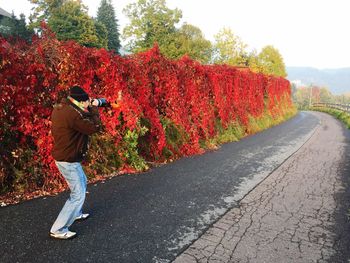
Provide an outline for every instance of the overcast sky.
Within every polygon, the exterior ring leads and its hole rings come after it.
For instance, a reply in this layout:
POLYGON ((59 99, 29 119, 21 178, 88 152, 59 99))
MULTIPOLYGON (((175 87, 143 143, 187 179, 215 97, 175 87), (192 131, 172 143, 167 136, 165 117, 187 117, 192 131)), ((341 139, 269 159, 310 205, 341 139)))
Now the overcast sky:
MULTIPOLYGON (((171 8, 177 7, 184 13, 180 25, 184 22, 192 24, 200 28, 207 39, 213 41, 213 36, 224 27, 228 27, 248 45, 249 50, 254 49, 260 50, 264 45, 272 45, 280 51, 287 66, 309 66, 321 69, 328 68, 350 67, 350 38, 349 34, 350 18, 349 12, 350 8, 350 0, 214 0, 167 0, 167 6, 171 8)), ((18 16, 22 12, 28 17, 31 11, 31 4, 26 0, 0 0, 0 7, 9 12, 13 12, 18 16)), ((112 0, 120 27, 122 30, 128 21, 121 10, 128 4, 137 0, 112 0)), ((95 17, 100 0, 83 0, 84 4, 88 6, 90 15, 95 17)))

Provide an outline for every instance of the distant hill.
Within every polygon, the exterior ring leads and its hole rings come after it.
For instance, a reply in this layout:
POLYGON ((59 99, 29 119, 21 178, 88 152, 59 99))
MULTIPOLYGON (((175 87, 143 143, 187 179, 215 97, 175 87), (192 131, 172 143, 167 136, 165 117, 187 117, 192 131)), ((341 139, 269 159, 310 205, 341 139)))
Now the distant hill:
POLYGON ((298 82, 304 85, 310 85, 310 84, 323 87, 327 87, 333 94, 337 95, 350 92, 350 68, 328 69, 324 69, 320 70, 315 68, 309 67, 286 67, 287 73, 288 74, 287 79, 294 82, 298 82))

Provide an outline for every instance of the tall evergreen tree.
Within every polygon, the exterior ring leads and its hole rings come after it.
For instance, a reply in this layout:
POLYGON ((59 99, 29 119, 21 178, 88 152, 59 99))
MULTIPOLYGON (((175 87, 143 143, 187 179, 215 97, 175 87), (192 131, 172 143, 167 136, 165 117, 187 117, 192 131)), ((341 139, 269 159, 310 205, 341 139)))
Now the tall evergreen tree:
POLYGON ((105 26, 107 30, 108 42, 108 49, 113 50, 118 53, 121 45, 120 44, 120 34, 118 28, 118 21, 116 18, 115 11, 113 6, 111 2, 111 0, 101 0, 100 5, 98 9, 97 16, 97 21, 105 26))
POLYGON ((16 33, 18 36, 26 40, 30 41, 33 35, 34 35, 34 31, 31 29, 29 29, 26 23, 26 18, 24 14, 22 13, 20 14, 20 18, 21 19, 17 20, 16 33))
POLYGON ((11 18, 7 17, 2 18, 0 21, 0 34, 6 37, 10 37, 21 38, 25 40, 30 41, 34 33, 33 30, 29 30, 27 27, 24 14, 20 14, 20 19, 16 19, 18 18, 12 13, 12 14, 11 18))
POLYGON ((16 18, 14 14, 12 12, 12 17, 5 17, 0 20, 0 34, 3 36, 8 37, 14 34, 15 27, 16 25, 16 18))
POLYGON ((108 47, 108 33, 105 25, 95 19, 94 18, 94 22, 96 31, 97 38, 98 36, 100 46, 106 48, 108 47))

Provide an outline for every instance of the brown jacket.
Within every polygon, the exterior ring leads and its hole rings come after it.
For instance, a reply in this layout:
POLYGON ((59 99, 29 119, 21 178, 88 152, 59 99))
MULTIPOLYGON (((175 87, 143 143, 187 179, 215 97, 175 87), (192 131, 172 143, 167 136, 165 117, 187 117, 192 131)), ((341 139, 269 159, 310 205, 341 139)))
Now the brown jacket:
POLYGON ((81 162, 84 158, 88 149, 88 136, 99 131, 101 127, 101 124, 99 114, 97 107, 90 108, 89 112, 84 112, 78 107, 72 103, 67 99, 63 99, 60 104, 55 105, 51 116, 52 124, 52 133, 54 140, 54 146, 52 152, 52 156, 56 161, 73 162, 81 162))

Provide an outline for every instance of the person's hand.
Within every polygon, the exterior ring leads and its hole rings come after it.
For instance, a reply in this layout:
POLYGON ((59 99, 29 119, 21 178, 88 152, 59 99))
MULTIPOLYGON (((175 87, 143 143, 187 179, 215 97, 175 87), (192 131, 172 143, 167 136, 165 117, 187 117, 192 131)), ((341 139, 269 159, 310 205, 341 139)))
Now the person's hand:
POLYGON ((118 93, 118 97, 117 97, 116 101, 110 104, 112 108, 116 109, 120 107, 121 106, 122 98, 122 93, 121 89, 118 93))
POLYGON ((91 99, 90 101, 90 105, 98 107, 96 106, 99 106, 99 104, 98 100, 94 99, 91 99))
POLYGON ((118 93, 118 97, 116 101, 118 103, 120 103, 122 100, 122 91, 121 89, 118 93))

